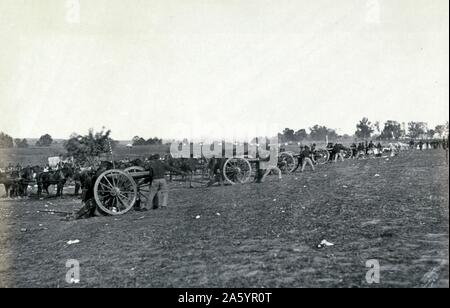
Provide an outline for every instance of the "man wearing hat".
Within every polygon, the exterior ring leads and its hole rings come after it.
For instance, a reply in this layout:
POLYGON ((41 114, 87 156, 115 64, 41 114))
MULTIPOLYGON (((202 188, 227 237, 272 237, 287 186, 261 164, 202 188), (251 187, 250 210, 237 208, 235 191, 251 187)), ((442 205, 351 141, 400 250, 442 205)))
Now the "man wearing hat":
POLYGON ((148 165, 151 179, 152 179, 150 190, 148 193, 147 202, 141 205, 139 210, 144 211, 148 210, 147 205, 152 204, 154 209, 158 208, 159 206, 156 201, 155 198, 159 199, 158 192, 162 200, 161 208, 167 208, 168 192, 168 186, 165 177, 166 171, 171 171, 183 174, 183 172, 175 168, 168 165, 160 160, 160 154, 155 154, 150 157, 150 160, 148 165))

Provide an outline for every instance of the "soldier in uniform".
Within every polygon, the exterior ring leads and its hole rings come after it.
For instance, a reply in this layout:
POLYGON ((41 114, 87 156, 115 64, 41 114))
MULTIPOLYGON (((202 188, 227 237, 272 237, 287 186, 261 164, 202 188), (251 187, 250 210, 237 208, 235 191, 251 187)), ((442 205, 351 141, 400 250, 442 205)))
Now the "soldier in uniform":
POLYGON ((303 151, 302 151, 300 155, 302 159, 302 165, 301 172, 304 172, 306 165, 310 165, 312 169, 312 171, 315 171, 315 168, 311 157, 312 155, 309 147, 307 146, 306 145, 303 151))
POLYGON ((337 162, 339 158, 340 159, 342 160, 340 161, 344 161, 343 148, 342 144, 337 144, 337 142, 334 146, 332 151, 334 155, 334 161, 337 162))
POLYGON ((143 211, 148 210, 147 206, 151 203, 153 207, 153 209, 157 209, 159 207, 163 208, 167 208, 168 194, 168 186, 166 181, 165 176, 166 171, 171 171, 176 172, 180 174, 185 174, 184 172, 168 165, 160 160, 159 154, 156 154, 151 157, 149 164, 149 169, 151 180, 152 180, 150 190, 147 197, 147 204, 142 204, 138 210, 143 211), (162 200, 162 204, 157 206, 154 203, 154 199, 159 195, 162 200))
POLYGON ((421 140, 419 142, 419 148, 422 152, 423 148, 424 142, 421 140))
POLYGON ((6 167, 6 172, 8 172, 9 173, 14 171, 14 167, 13 167, 12 163, 9 163, 7 169, 6 167))
POLYGON ((266 180, 265 179, 270 173, 274 172, 278 175, 278 179, 280 180, 282 179, 282 175, 281 171, 278 166, 278 151, 279 150, 274 147, 270 147, 270 154, 265 158, 261 158, 260 156, 256 163, 256 176, 255 181, 258 183, 262 183, 266 180), (273 157, 277 157, 275 161, 274 162, 273 157))
POLYGON ((380 142, 379 141, 376 147, 378 152, 376 156, 380 157, 381 155, 382 157, 383 148, 380 142))
POLYGON ((371 140, 368 145, 368 147, 369 151, 373 151, 373 150, 375 147, 375 145, 372 140, 371 140))
POLYGON ((22 167, 20 163, 17 163, 15 169, 16 172, 20 172, 22 169, 22 167))
POLYGON ((88 218, 96 216, 102 216, 106 215, 98 206, 95 199, 94 194, 94 185, 98 177, 105 171, 112 168, 112 164, 105 162, 100 165, 96 171, 84 172, 80 175, 80 180, 82 188, 82 195, 81 199, 84 204, 82 208, 76 212, 73 216, 74 219, 79 219, 88 218))
POLYGON ((353 143, 352 143, 350 147, 352 154, 351 153, 351 158, 356 158, 358 153, 357 146, 355 142, 353 143))
POLYGON ((74 171, 73 180, 75 184, 74 192, 75 196, 78 196, 79 193, 81 188, 81 169, 78 167, 76 167, 74 171))

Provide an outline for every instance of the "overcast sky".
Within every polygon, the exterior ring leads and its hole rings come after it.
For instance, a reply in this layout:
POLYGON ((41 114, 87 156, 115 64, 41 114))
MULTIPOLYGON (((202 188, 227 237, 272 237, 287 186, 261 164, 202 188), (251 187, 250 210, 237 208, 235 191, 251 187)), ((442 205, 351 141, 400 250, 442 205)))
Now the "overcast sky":
POLYGON ((46 132, 57 138, 67 138, 72 132, 85 133, 91 127, 99 130, 103 126, 111 129, 114 138, 126 140, 136 135, 168 138, 187 137, 211 137, 244 138, 253 134, 274 134, 286 127, 297 129, 319 124, 338 129, 338 133, 354 133, 356 122, 365 115, 371 120, 426 121, 432 126, 448 121, 449 81, 449 38, 448 0, 303 0, 289 1, 239 0, 181 0, 177 1, 153 0, 0 0, 0 130, 17 137, 38 137, 46 132))

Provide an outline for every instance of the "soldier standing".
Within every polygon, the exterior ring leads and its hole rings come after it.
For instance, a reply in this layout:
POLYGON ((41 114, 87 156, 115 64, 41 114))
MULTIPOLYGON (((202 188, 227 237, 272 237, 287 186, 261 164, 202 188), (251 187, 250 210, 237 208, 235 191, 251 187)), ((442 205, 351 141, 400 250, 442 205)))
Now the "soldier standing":
POLYGON ((158 196, 158 192, 162 200, 161 208, 166 208, 168 199, 168 185, 166 181, 165 176, 166 171, 171 171, 179 173, 184 174, 183 172, 175 168, 168 165, 160 160, 159 154, 156 154, 151 157, 149 164, 150 170, 149 169, 151 179, 152 179, 150 190, 148 194, 147 203, 142 205, 139 209, 140 211, 144 211, 148 210, 147 207, 150 203, 153 205, 153 209, 160 207, 154 203, 154 199, 158 196))
POLYGON ((308 146, 305 146, 305 147, 301 154, 302 160, 302 165, 301 172, 304 172, 305 168, 307 164, 311 166, 312 170, 315 171, 315 168, 313 162, 311 158, 311 152, 308 146))

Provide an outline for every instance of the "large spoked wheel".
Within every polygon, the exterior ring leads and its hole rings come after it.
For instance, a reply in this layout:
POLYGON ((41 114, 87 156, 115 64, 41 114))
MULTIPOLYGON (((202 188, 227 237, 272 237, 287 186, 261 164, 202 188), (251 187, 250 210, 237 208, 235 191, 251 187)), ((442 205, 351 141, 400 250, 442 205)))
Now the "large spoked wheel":
POLYGON ((319 164, 323 164, 327 163, 330 158, 330 153, 326 150, 317 150, 314 154, 314 158, 317 163, 319 164))
POLYGON ((295 170, 296 166, 296 160, 292 154, 288 152, 284 152, 280 154, 278 160, 278 166, 282 173, 291 173, 295 170))
POLYGON ((129 211, 134 205, 138 196, 138 191, 136 183, 128 173, 121 170, 107 170, 98 177, 94 186, 94 196, 97 203, 101 210, 110 215, 120 215, 129 211))
POLYGON ((225 163, 223 167, 223 172, 225 180, 231 184, 235 184, 239 183, 242 184, 247 182, 250 180, 251 176, 252 169, 250 163, 246 159, 242 158, 229 158, 225 163))
POLYGON ((350 159, 352 157, 353 153, 351 149, 345 149, 344 152, 344 159, 350 159))

